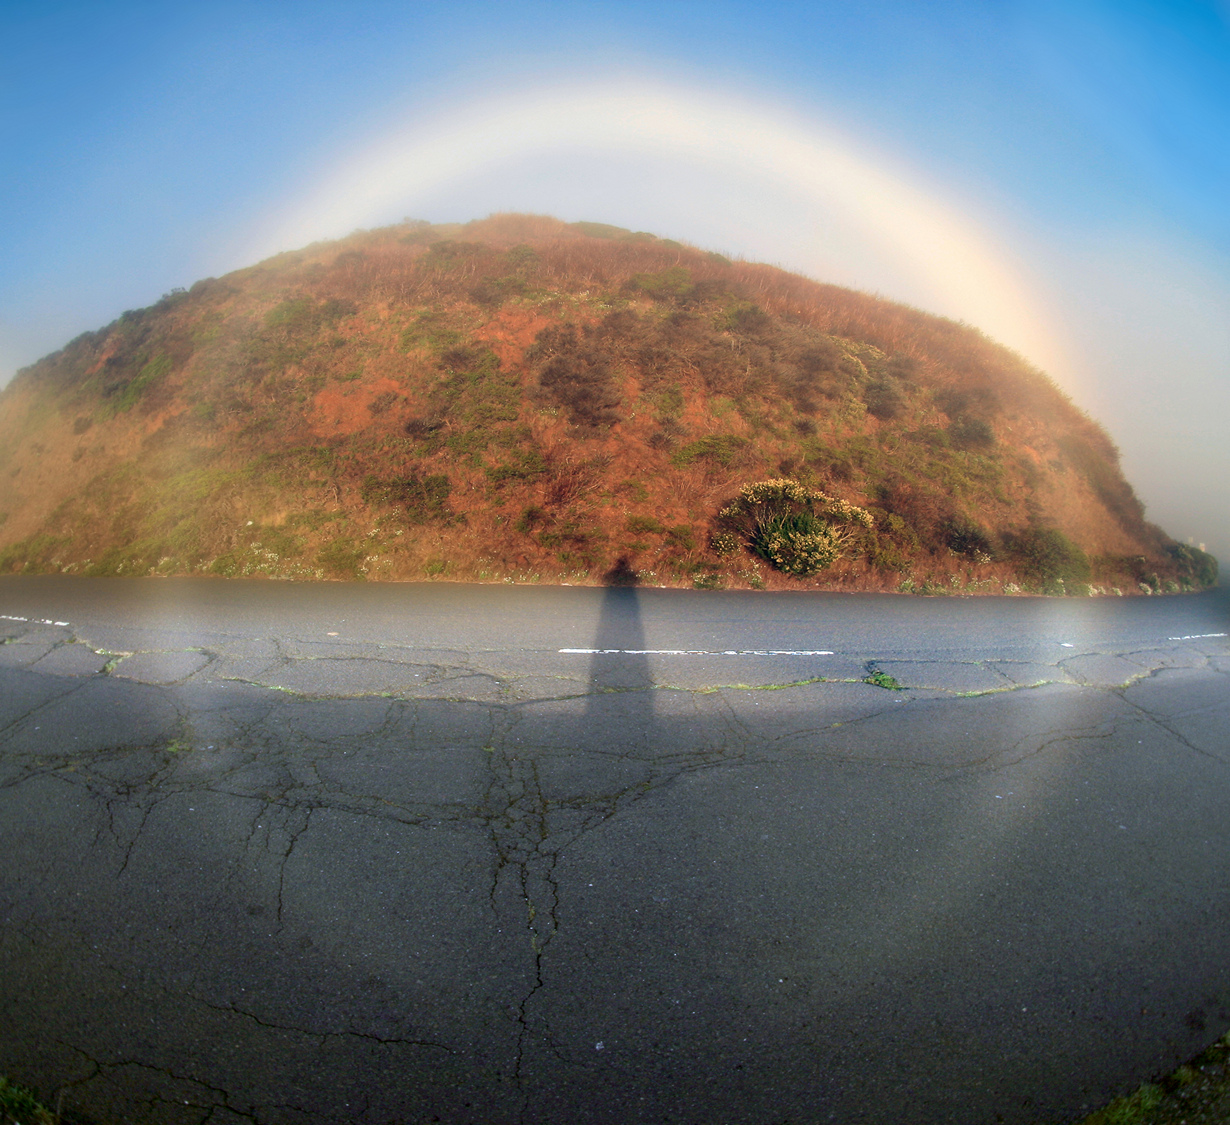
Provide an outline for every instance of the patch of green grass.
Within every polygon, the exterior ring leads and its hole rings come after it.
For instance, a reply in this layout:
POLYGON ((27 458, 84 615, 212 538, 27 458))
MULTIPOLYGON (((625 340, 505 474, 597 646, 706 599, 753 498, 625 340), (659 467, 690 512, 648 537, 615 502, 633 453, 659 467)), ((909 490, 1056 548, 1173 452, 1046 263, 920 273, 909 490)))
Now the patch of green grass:
POLYGON ((1226 1111, 1230 1103, 1230 1033, 1186 1063, 1156 1082, 1145 1083, 1131 1093, 1117 1098, 1082 1120, 1078 1125, 1179 1125, 1183 1122, 1222 1122, 1227 1120, 1226 1111))
POLYGON ((645 485, 640 480, 629 479, 621 482, 617 487, 617 491, 626 492, 632 501, 638 503, 642 503, 648 501, 649 497, 649 492, 645 485))
POLYGON ((486 467, 485 472, 492 483, 498 485, 511 481, 522 481, 529 480, 541 475, 547 471, 547 463, 542 454, 535 448, 518 452, 512 462, 499 465, 486 467))
POLYGON ((888 690, 897 691, 907 690, 894 677, 878 669, 872 669, 862 682, 888 690))
POLYGON ((17 1125, 55 1125, 59 1117, 39 1101, 35 1092, 11 1082, 4 1077, 0 1077, 0 1119, 6 1123, 11 1121, 17 1125))
POLYGON ((364 479, 361 489, 362 497, 366 503, 396 505, 412 523, 421 523, 448 521, 454 514, 447 501, 452 487, 446 474, 431 474, 421 477, 413 473, 406 476, 382 480, 371 474, 364 479))
POLYGON ((131 409, 144 395, 152 387, 160 381, 171 370, 172 362, 170 357, 164 354, 154 357, 144 364, 136 376, 125 385, 117 398, 109 406, 106 413, 111 416, 131 409))
POLYGON ((1087 1120, 1088 1125, 1144 1125, 1152 1119, 1150 1114, 1162 1104, 1164 1094, 1161 1088, 1151 1084, 1146 1084, 1130 1095, 1118 1098, 1087 1120))
POLYGON ((1009 545, 1023 576, 1041 588, 1043 592, 1063 595, 1068 584, 1087 584, 1091 576, 1091 565, 1084 551, 1056 528, 1034 527, 1009 538, 1009 545))
POLYGON ((318 551, 315 562, 331 577, 343 579, 356 579, 360 577, 359 567, 363 557, 363 550, 351 540, 343 536, 339 536, 318 551))
POLYGON ((735 463, 749 443, 746 439, 736 435, 709 435, 687 444, 678 449, 670 458, 672 464, 676 467, 681 468, 689 466, 698 460, 712 461, 724 467, 729 467, 735 463))
POLYGON ((444 326, 438 314, 427 312, 420 315, 413 324, 402 332, 400 338, 400 348, 407 353, 417 348, 427 348, 438 353, 459 345, 463 339, 462 333, 444 326))
POLYGON ((675 419, 682 413, 684 405, 684 397, 681 387, 677 384, 672 384, 657 393, 653 399, 659 418, 663 420, 675 419))
POLYGON ((694 533, 688 525, 681 524, 665 528, 667 543, 685 551, 693 551, 697 545, 694 533))
POLYGON ((304 527, 310 530, 317 530, 326 523, 346 519, 345 514, 339 511, 331 512, 318 509, 290 514, 286 520, 286 527, 304 527))
MULTIPOLYGON (((752 691, 780 691, 822 683, 833 682, 823 677, 815 677, 782 683, 760 684, 749 684, 740 682, 707 686, 696 688, 671 689, 682 690, 699 694, 711 694, 721 691, 731 690, 752 691)), ((666 688, 671 685, 661 685, 666 688)))
POLYGON ((0 573, 40 573, 46 571, 50 565, 50 558, 57 548, 68 541, 46 534, 37 534, 24 540, 11 544, 0 552, 0 573))
POLYGON ((691 272, 687 267, 675 266, 653 273, 643 273, 635 275, 629 283, 629 288, 642 291, 656 300, 685 299, 693 294, 694 288, 691 272))

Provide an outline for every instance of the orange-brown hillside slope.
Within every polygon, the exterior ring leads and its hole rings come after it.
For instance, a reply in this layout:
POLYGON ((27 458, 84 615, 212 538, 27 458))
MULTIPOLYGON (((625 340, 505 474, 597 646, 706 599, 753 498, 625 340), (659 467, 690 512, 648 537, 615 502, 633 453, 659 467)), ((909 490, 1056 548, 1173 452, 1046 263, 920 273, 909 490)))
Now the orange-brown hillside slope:
POLYGON ((1191 589, 1214 580, 1216 562, 1147 524, 1106 434, 1038 371, 971 328, 882 300, 619 228, 530 216, 497 216, 462 226, 409 223, 319 244, 168 295, 22 370, 0 398, 0 573, 25 572, 601 582, 614 573, 654 584, 985 592, 1134 592, 1191 589))

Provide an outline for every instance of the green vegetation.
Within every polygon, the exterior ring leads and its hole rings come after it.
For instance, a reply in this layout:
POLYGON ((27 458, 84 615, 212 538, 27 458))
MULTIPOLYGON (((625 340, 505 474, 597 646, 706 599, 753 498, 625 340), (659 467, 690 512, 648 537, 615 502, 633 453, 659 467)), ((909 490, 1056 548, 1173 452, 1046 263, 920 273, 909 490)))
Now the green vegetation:
POLYGON ((363 500, 371 504, 395 505, 410 523, 419 524, 452 519, 453 513, 447 502, 452 488, 446 474, 434 474, 423 477, 413 474, 406 476, 382 480, 371 474, 364 478, 360 491, 363 500))
POLYGON ((544 457, 538 449, 531 449, 515 452, 512 461, 497 465, 486 467, 485 472, 494 485, 499 485, 511 482, 527 481, 541 476, 547 472, 548 466, 544 457))
POLYGON ((360 568, 364 558, 361 546, 356 545, 349 537, 338 536, 319 550, 316 555, 316 562, 329 577, 355 580, 360 577, 360 568))
POLYGON ((1079 1125, 1192 1125, 1202 1122, 1225 1122, 1230 1108, 1230 1033, 1191 1060, 1156 1082, 1145 1083, 1129 1094, 1117 1098, 1082 1120, 1079 1125))
POLYGON ((400 345, 403 350, 409 351, 418 347, 426 347, 437 353, 441 353, 450 348, 458 346, 464 341, 464 335, 459 331, 443 326, 440 315, 427 311, 419 314, 414 323, 400 334, 400 345))
POLYGON ((1069 592, 1067 587, 1088 583, 1092 573, 1089 560, 1085 553, 1061 532, 1053 528, 1032 528, 1006 537, 1010 549, 1018 561, 1019 569, 1024 577, 1038 586, 1043 593, 1062 594, 1069 592))
POLYGON ((906 690, 894 677, 878 669, 871 669, 863 682, 883 689, 897 691, 906 690))
MULTIPOLYGON (((727 535, 742 539, 750 549, 779 571, 796 576, 814 575, 832 566, 851 542, 851 528, 870 528, 874 522, 867 511, 809 488, 792 479, 772 479, 744 486, 737 498, 720 512, 719 519, 727 535)), ((722 547, 729 547, 729 540, 723 540, 722 547)))
POLYGON ((168 374, 172 366, 171 358, 164 354, 155 357, 143 365, 137 375, 125 385, 110 405, 111 412, 116 413, 130 410, 142 397, 149 390, 168 374))
POLYGON ((970 450, 989 448, 995 444, 995 434, 989 422, 981 418, 961 416, 950 425, 947 431, 947 437, 952 446, 959 449, 970 450))
POLYGON ((725 467, 735 464, 748 444, 747 440, 736 435, 709 435, 685 445, 671 455, 671 463, 678 468, 684 468, 699 460, 709 461, 725 467))
POLYGON ((15 1084, 0 1075, 0 1121, 7 1125, 11 1122, 15 1125, 57 1125, 60 1117, 40 1102, 35 1092, 15 1084))
POLYGON ((1216 584, 1219 571, 1218 560, 1210 554, 1188 544, 1173 543, 1167 546, 1167 552, 1179 566, 1181 582, 1185 579, 1187 586, 1208 587, 1216 584))
POLYGON ((676 266, 654 273, 635 274, 628 284, 629 289, 638 290, 658 300, 686 298, 694 292, 694 286, 690 269, 680 266, 676 266))

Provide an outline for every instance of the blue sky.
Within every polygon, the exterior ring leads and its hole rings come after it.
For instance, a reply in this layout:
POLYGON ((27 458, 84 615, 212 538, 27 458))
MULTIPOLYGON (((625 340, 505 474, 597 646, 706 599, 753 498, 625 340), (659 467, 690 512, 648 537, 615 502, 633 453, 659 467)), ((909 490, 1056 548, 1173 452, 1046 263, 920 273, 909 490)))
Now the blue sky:
POLYGON ((1205 541, 1230 561, 1230 196, 1230 9, 1226 4, 1026 0, 1019 3, 516 3, 23 3, 0 1, 0 380, 72 337, 181 285, 240 266, 286 239, 325 237, 409 215, 444 222, 513 208, 608 221, 771 262, 978 323, 1026 352, 1111 431, 1152 517, 1178 537, 1205 541), (639 90, 685 131, 739 118, 723 157, 689 143, 637 138, 638 123, 611 121, 639 90), (928 214, 947 232, 958 222, 980 264, 958 285, 961 255, 932 255, 910 232, 910 217, 928 214), (739 144, 754 132, 815 149, 831 176, 769 175, 774 150, 739 144), (389 164, 391 150, 438 161, 441 136, 469 138, 449 173, 389 164), (338 197, 379 168, 381 196, 359 211, 338 197), (858 209, 872 183, 901 185, 892 214, 858 209), (987 289, 1000 303, 963 299, 987 289))

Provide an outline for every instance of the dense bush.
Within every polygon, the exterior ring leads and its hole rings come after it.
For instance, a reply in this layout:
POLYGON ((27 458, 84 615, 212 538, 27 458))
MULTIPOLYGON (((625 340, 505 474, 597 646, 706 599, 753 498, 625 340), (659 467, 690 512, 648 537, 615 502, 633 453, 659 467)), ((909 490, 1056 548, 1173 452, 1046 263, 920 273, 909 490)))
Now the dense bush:
POLYGON ((582 335, 572 324, 545 329, 539 334, 528 356, 537 365, 539 385, 553 400, 568 409, 570 421, 577 425, 591 427, 614 424, 620 418, 617 409, 621 401, 606 353, 594 344, 591 332, 582 335))
POLYGON ((1023 577, 1039 586, 1045 592, 1062 593, 1065 587, 1087 583, 1091 575, 1091 566, 1086 553, 1058 530, 1053 528, 1031 528, 1008 537, 1008 542, 1023 577))
POLYGON ((1187 544, 1174 543, 1166 549, 1178 566, 1182 575, 1190 580, 1192 584, 1201 587, 1207 587, 1216 584, 1219 571, 1218 560, 1213 555, 1187 544))
POLYGON ((943 529, 946 546, 955 553, 981 561, 989 561, 994 553, 994 546, 990 537, 978 524, 963 517, 951 517, 944 521, 943 529))
POLYGON ((882 420, 888 420, 898 417, 905 408, 905 399, 899 380, 889 377, 873 379, 864 389, 863 398, 869 413, 882 420))
POLYGON ((746 485, 734 501, 720 511, 718 521, 721 529, 712 540, 714 548, 724 553, 730 548, 730 536, 739 536, 747 547, 781 571, 798 576, 813 575, 831 566, 840 557, 850 540, 852 528, 871 528, 872 518, 865 510, 806 487, 795 479, 779 478, 746 485))
POLYGON ((995 444, 995 435, 990 423, 983 418, 964 416, 958 417, 948 428, 947 432, 951 445, 959 449, 974 449, 987 448, 995 444))
POLYGON ((822 521, 808 511, 781 514, 766 521, 753 541, 755 551, 782 572, 802 576, 813 575, 831 566, 840 556, 848 538, 846 530, 822 521))

